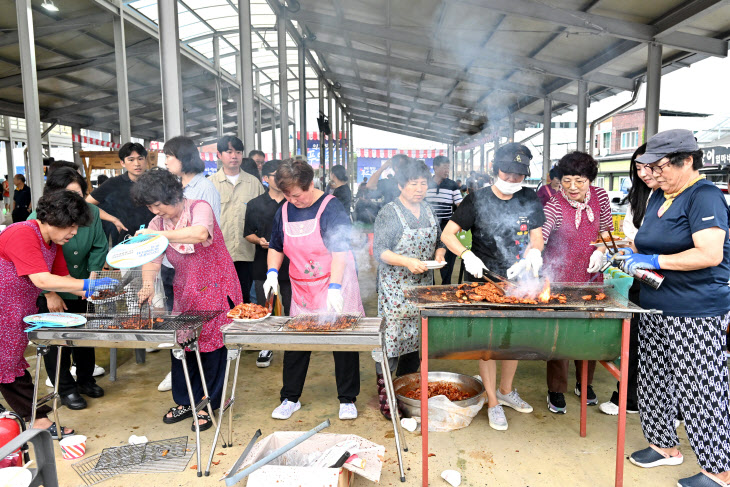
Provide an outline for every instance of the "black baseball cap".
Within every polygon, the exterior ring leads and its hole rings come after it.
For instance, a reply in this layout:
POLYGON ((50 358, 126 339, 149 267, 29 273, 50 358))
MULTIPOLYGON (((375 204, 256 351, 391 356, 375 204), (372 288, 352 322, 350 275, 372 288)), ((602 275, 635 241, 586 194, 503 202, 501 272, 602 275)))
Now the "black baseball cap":
POLYGON ((643 164, 651 164, 660 160, 669 154, 688 152, 694 152, 699 150, 696 138, 690 130, 682 129, 673 129, 657 133, 648 140, 646 147, 646 152, 636 158, 636 162, 643 164))
POLYGON ((495 169, 507 173, 522 174, 520 175, 530 176, 530 162, 532 155, 528 148, 518 143, 510 143, 498 148, 495 154, 494 161, 494 165, 495 169))

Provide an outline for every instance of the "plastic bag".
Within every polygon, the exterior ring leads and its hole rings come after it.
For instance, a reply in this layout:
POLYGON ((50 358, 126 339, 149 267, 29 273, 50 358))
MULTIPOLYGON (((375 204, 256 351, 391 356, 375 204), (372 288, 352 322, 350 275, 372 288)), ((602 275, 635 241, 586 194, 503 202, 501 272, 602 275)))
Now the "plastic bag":
MULTIPOLYGON (((445 396, 441 395, 433 397, 428 400, 428 432, 445 432, 457 430, 469 426, 472 421, 483 407, 486 401, 486 397, 483 393, 478 403, 472 406, 463 408, 455 404, 445 396)), ((418 418, 419 423, 421 418, 418 418)))

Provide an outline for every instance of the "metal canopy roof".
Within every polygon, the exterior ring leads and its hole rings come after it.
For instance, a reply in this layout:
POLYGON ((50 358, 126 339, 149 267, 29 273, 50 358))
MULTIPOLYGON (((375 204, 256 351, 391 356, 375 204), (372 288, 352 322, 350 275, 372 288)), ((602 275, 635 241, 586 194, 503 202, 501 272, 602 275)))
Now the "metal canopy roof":
MULTIPOLYGON (((292 24, 287 40, 288 90, 292 101, 298 96, 297 44, 302 38, 311 54, 306 63, 307 97, 317 96, 319 72, 325 77, 354 123, 446 143, 460 143, 479 133, 494 133, 513 116, 519 129, 527 123, 542 123, 543 98, 552 98, 555 115, 570 110, 577 102, 578 80, 589 81, 589 97, 596 100, 633 88, 646 71, 647 45, 652 41, 663 45, 663 74, 711 56, 726 56, 730 34, 730 2, 726 0, 653 0, 647 3, 630 0, 458 0, 286 0, 285 12, 292 24)), ((43 0, 33 0, 41 120, 108 131, 118 130, 112 18, 119 13, 118 0, 58 0, 61 11, 54 14, 39 7, 43 0)), ((186 133, 203 141, 216 137, 215 70, 213 63, 213 38, 219 36, 223 100, 238 98, 236 55, 238 51, 237 0, 178 0, 186 133)), ((154 139, 163 138, 156 0, 125 0, 124 5, 133 136, 154 139)), ((280 0, 251 0, 253 62, 261 80, 255 104, 262 112, 262 130, 270 130, 272 89, 278 84, 278 50, 275 23, 280 0)), ((0 16, 0 113, 23 117, 23 109, 15 15, 0 16)), ((228 133, 237 126, 235 101, 224 102, 224 127, 228 133)), ((13 0, 0 0, 0 12, 14 12, 13 0)))

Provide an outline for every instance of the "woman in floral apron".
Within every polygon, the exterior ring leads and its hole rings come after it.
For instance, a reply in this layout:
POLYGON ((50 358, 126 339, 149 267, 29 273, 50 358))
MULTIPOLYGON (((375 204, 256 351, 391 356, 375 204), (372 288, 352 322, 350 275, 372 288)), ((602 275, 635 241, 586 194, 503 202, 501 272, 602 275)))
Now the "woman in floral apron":
MULTIPOLYGON (((137 205, 146 205, 156 216, 150 223, 149 229, 141 230, 137 234, 156 233, 165 236, 170 242, 165 254, 175 269, 173 284, 174 296, 173 312, 222 311, 217 317, 204 325, 198 342, 207 388, 213 409, 217 409, 221 401, 227 354, 220 327, 230 322, 224 311, 229 309, 228 296, 235 303, 242 302, 241 290, 232 260, 226 248, 222 233, 209 204, 201 200, 189 200, 183 197, 182 184, 173 174, 165 170, 152 169, 140 176, 131 193, 137 205)), ((187 390, 181 361, 171 357, 173 399, 177 406, 171 407, 163 418, 163 423, 170 424, 192 417, 193 411, 187 390)), ((140 292, 140 305, 152 297, 154 280, 161 267, 161 257, 142 267, 145 283, 140 292)), ((188 350, 185 357, 196 404, 205 396, 195 354, 188 350)), ((197 413, 201 431, 206 430, 212 426, 204 410, 197 413)), ((195 431, 195 424, 190 428, 195 431)))
MULTIPOLYGON (((591 245, 600 232, 609 232, 613 230, 613 223, 608 195, 605 190, 591 185, 597 174, 598 164, 590 155, 580 152, 566 154, 559 162, 557 168, 561 174, 561 186, 559 194, 552 198, 544 208, 546 220, 543 229, 546 269, 553 282, 580 283, 594 282, 601 283, 603 279, 600 269, 605 261, 605 254, 591 245)), ((568 360, 549 360, 547 364, 548 408, 551 412, 565 414, 566 406, 564 395, 567 389, 568 360)), ((598 400, 591 386, 596 362, 588 361, 588 374, 587 399, 589 405, 596 405, 598 400)), ((581 361, 575 361, 576 373, 575 395, 580 395, 581 361)))
MULTIPOLYGON (((277 213, 274 219, 267 260, 269 269, 264 286, 264 293, 277 292, 279 270, 285 256, 290 259, 289 274, 292 288, 291 315, 331 311, 337 313, 364 313, 353 256, 349 246, 351 228, 349 216, 339 201, 315 188, 313 183, 314 171, 305 161, 287 160, 278 168, 274 181, 288 200, 277 213)), ((287 419, 301 407, 299 400, 302 393, 311 353, 307 351, 286 351, 284 357, 281 403, 271 415, 276 419, 287 419)), ((339 417, 343 420, 357 418, 357 410, 354 403, 359 392, 359 354, 355 352, 334 352, 335 374, 340 405, 339 417)))
MULTIPOLYGON (((424 200, 428 187, 429 169, 423 162, 410 159, 401 165, 396 177, 401 195, 379 211, 374 228, 374 254, 380 262, 378 270, 378 315, 386 320, 386 350, 390 370, 399 376, 417 372, 419 368, 420 328, 420 318, 417 308, 409 301, 405 299, 403 289, 407 286, 432 285, 434 273, 426 267, 425 261, 434 259, 445 263, 445 248, 440 241, 440 227, 431 207, 424 200)), ((376 362, 376 369, 380 411, 389 420, 390 412, 385 393, 383 373, 380 364, 376 362)))
MULTIPOLYGON (((85 280, 70 277, 64 257, 59 247, 65 244, 76 234, 78 227, 88 225, 92 218, 91 212, 80 195, 71 191, 60 190, 46 193, 41 197, 37 205, 37 219, 12 224, 0 234, 0 307, 3 311, 0 315, 0 392, 13 410, 28 421, 32 414, 33 385, 31 376, 27 370, 28 364, 23 355, 28 343, 28 335, 23 331, 27 326, 22 319, 38 311, 36 301, 42 290, 73 293, 82 296, 93 294, 97 288, 103 285, 112 285, 117 282, 111 279, 85 280)), ((45 405, 38 408, 34 427, 48 430, 54 438, 58 437, 56 426, 46 416, 52 410, 45 405)), ((73 430, 64 427, 63 434, 73 434, 73 430)))

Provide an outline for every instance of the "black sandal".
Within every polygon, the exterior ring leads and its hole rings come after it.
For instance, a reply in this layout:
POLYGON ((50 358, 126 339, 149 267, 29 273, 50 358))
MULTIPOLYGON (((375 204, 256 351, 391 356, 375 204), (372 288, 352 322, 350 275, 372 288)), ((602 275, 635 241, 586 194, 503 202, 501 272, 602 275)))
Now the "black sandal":
POLYGON ((163 417, 163 422, 166 424, 173 424, 192 417, 192 413, 193 409, 191 406, 177 406, 169 409, 167 413, 163 417), (172 416, 168 418, 167 414, 170 414, 171 412, 172 416))
MULTIPOLYGON (((198 421, 207 421, 203 424, 199 424, 199 432, 205 431, 210 428, 213 424, 209 414, 201 414, 197 414, 198 421)), ((191 430, 195 433, 195 419, 191 426, 191 430)))
MULTIPOLYGON (((56 423, 54 423, 49 427, 45 429, 51 434, 53 440, 58 440, 58 433, 56 427, 56 423)), ((63 436, 67 436, 74 435, 76 431, 72 429, 70 433, 64 433, 63 436)), ((65 427, 61 427, 61 431, 64 431, 65 427)))

